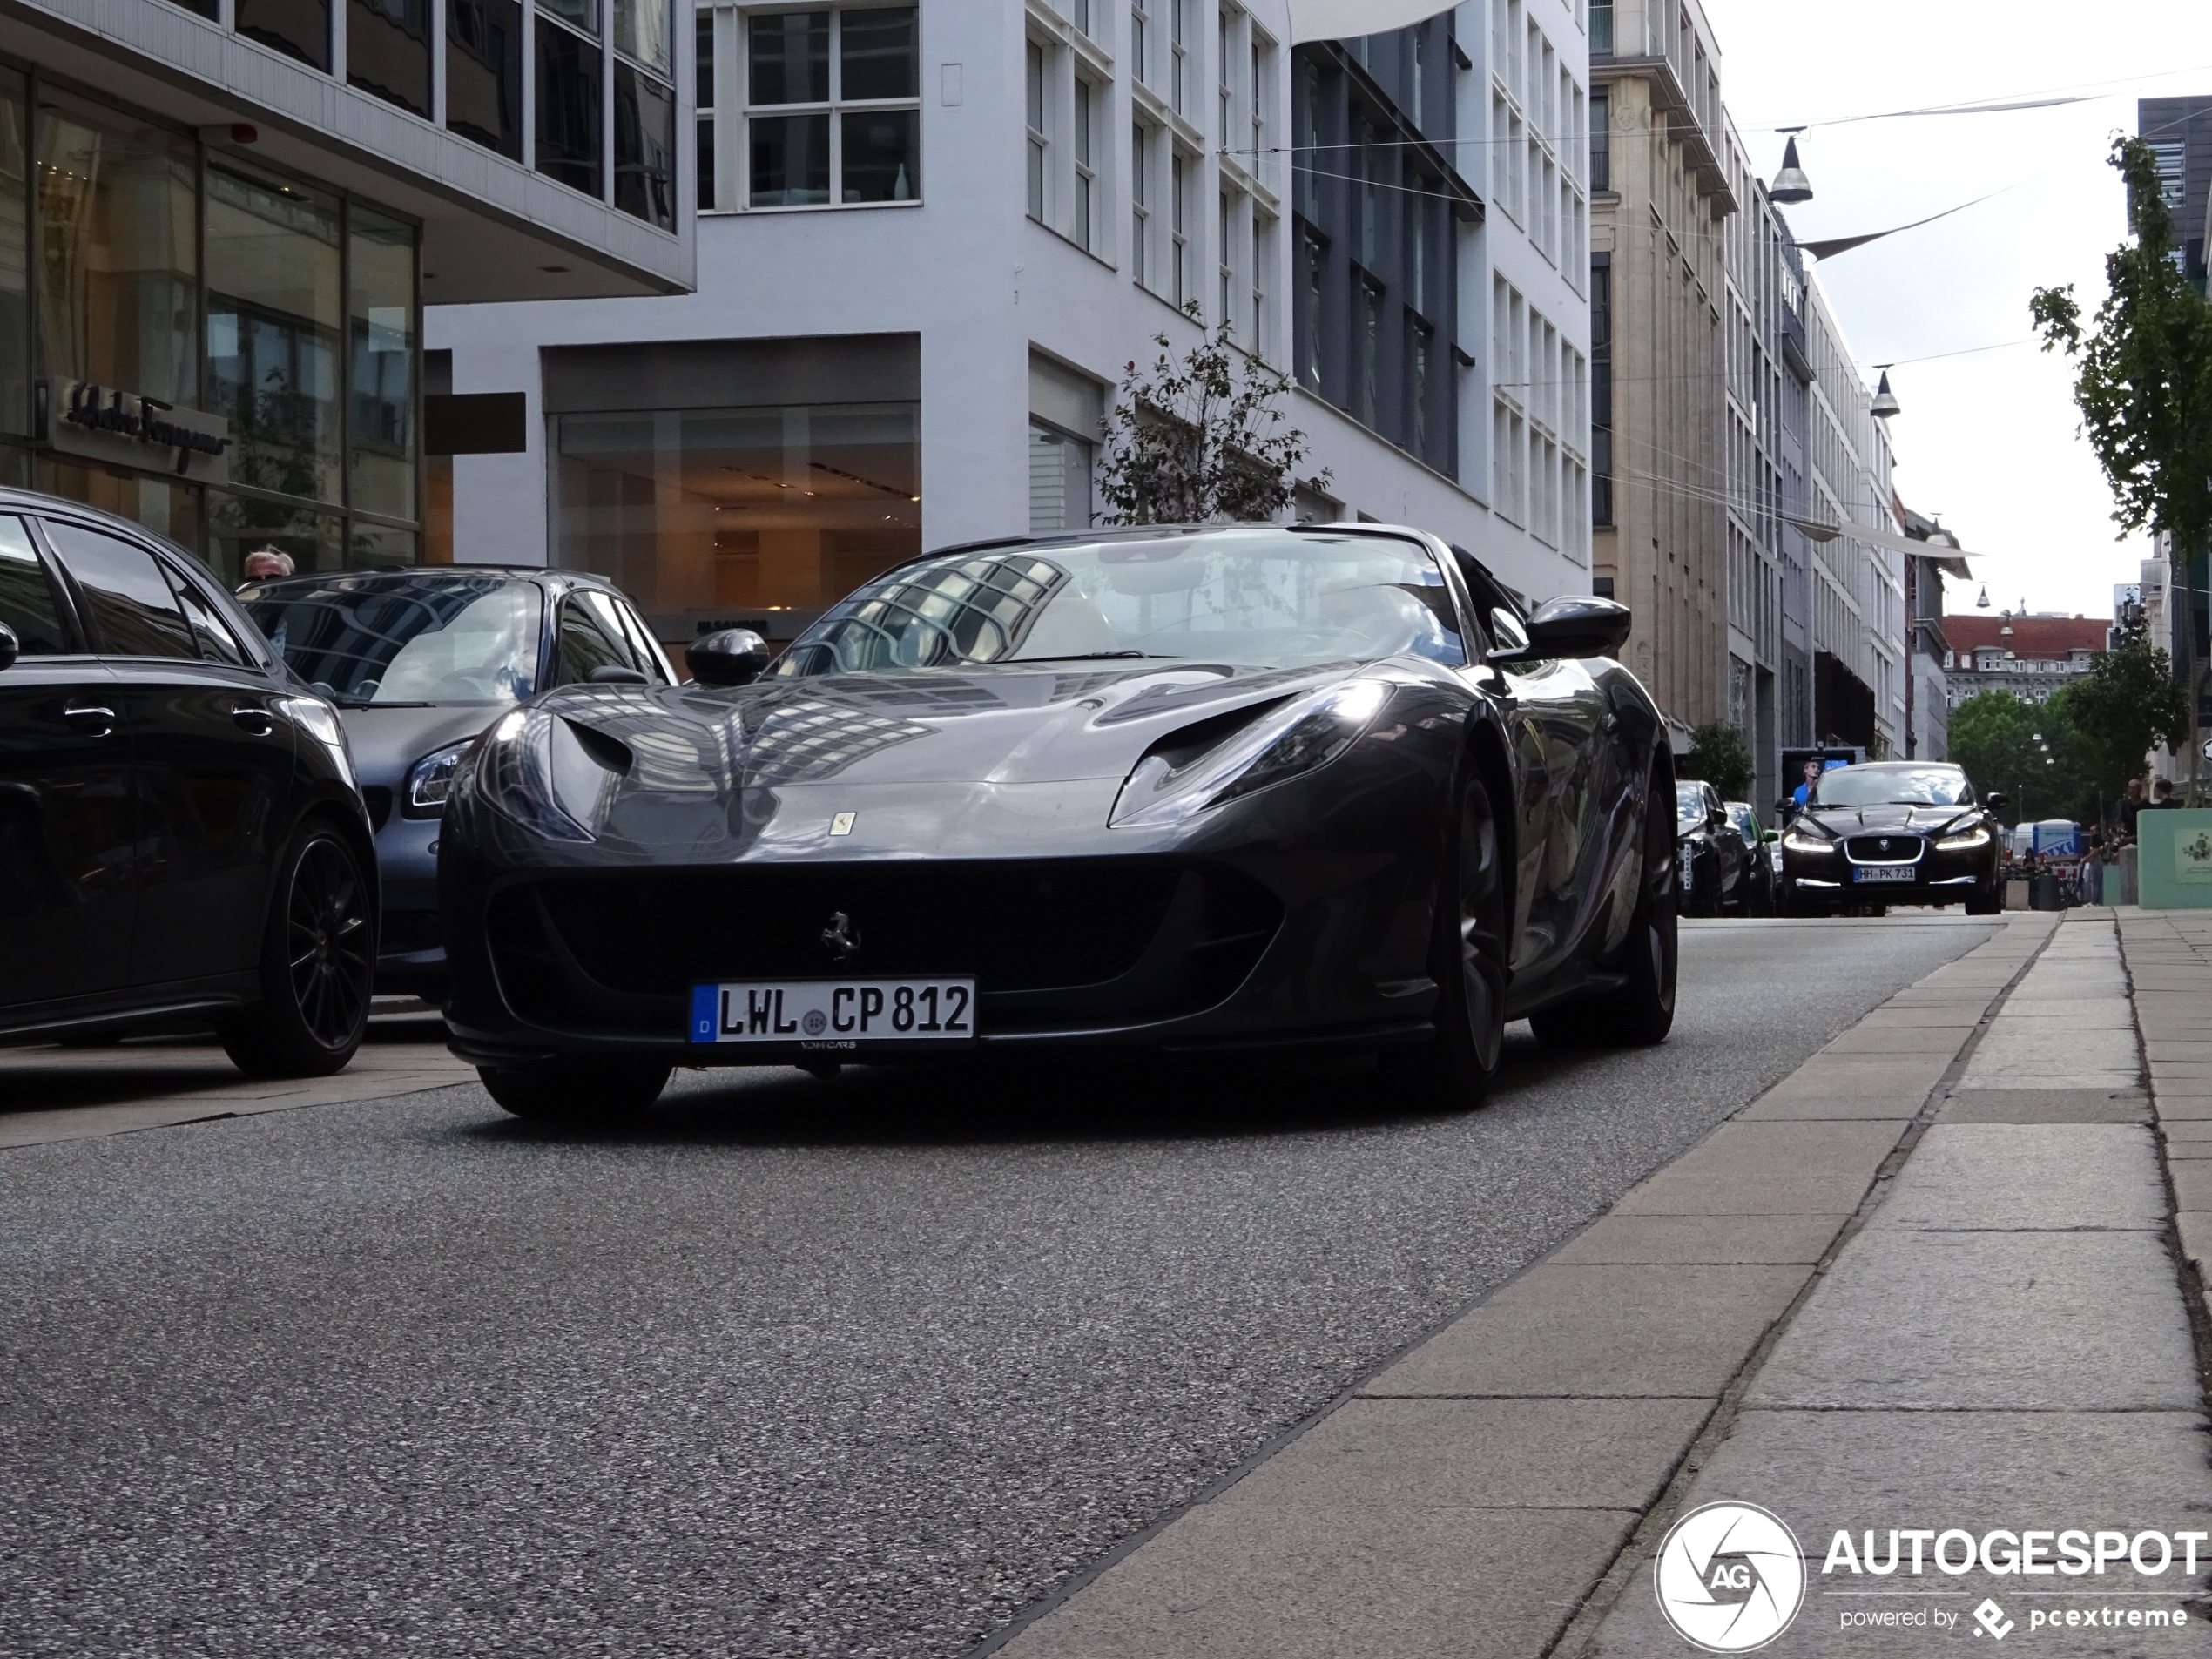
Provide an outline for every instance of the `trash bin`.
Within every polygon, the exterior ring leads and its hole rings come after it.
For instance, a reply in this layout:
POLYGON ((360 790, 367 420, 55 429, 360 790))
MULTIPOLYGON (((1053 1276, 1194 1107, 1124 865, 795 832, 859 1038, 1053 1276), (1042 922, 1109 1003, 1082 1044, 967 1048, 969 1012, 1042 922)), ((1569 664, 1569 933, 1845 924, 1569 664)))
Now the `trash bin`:
POLYGON ((2054 872, 2041 872, 2033 877, 2030 884, 2030 908, 2040 911, 2059 911, 2064 907, 2060 879, 2054 872))
POLYGON ((2138 848, 2133 844, 2121 848, 2109 874, 2114 879, 2107 883, 2109 889, 2107 902, 2122 905, 2139 904, 2138 877, 2138 848))

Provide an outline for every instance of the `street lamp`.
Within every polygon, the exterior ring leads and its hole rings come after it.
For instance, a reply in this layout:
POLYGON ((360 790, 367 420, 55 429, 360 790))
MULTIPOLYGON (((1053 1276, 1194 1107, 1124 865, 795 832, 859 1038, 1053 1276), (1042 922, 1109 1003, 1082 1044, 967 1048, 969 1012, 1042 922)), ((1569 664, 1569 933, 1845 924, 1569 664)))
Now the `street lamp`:
POLYGON ((1877 365, 1882 371, 1877 390, 1870 404, 1870 414, 1877 419, 1885 420, 1901 412, 1901 406, 1890 388, 1886 369, 1890 365, 1877 365))
POLYGON ((1812 199, 1814 194, 1807 177, 1801 168, 1794 135, 1804 127, 1779 129, 1789 135, 1782 165, 1769 190, 1770 199, 1778 204, 1794 205, 1812 199))

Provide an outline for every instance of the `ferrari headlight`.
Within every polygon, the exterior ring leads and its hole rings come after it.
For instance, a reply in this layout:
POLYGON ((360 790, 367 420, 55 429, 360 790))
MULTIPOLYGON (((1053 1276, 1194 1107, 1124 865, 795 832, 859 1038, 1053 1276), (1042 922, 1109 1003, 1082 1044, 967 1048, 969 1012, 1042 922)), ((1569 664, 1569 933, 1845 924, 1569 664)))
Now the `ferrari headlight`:
POLYGON ((1969 830, 1941 838, 1935 842, 1936 850, 1943 852, 1966 851, 1989 845, 1993 838, 1986 825, 1978 825, 1969 830))
POLYGON ((1800 826, 1794 826, 1781 838, 1784 849, 1802 853, 1824 854, 1834 852, 1837 843, 1826 837, 1808 833, 1800 826))
POLYGON ((339 715, 332 705, 317 698, 294 695, 280 699, 286 714, 324 747, 349 786, 354 782, 355 772, 347 737, 339 715))
POLYGON ((589 743, 566 718, 540 705, 510 711, 487 734, 475 769, 475 786, 491 805, 518 824, 547 840, 583 843, 596 840, 616 796, 625 766, 615 764, 610 750, 621 750, 614 740, 595 734, 589 743))
POLYGON ((1182 821, 1217 806, 1314 771, 1342 753, 1366 730, 1389 699, 1391 686, 1379 680, 1354 680, 1291 701, 1179 770, 1161 755, 1146 756, 1125 782, 1109 820, 1115 826, 1167 825, 1182 821))
POLYGON ((408 771, 404 789, 403 811, 407 817, 430 818, 441 816, 449 795, 457 766, 473 743, 473 738, 448 746, 420 759, 408 771))

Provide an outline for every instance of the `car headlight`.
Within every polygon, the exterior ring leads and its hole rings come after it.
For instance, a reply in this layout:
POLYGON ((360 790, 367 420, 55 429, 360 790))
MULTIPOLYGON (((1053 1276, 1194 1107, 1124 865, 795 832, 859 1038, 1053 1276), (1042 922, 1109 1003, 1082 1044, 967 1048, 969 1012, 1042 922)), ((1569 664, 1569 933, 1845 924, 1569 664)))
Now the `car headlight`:
POLYGON ((356 775, 343 725, 335 708, 318 698, 293 695, 279 699, 287 716, 325 748, 348 786, 354 786, 356 775))
POLYGON ((549 708, 530 706, 512 711, 496 724, 483 739, 474 770, 475 786, 489 804, 518 824, 545 839, 575 843, 597 840, 631 761, 628 748, 605 734, 577 726, 549 708))
POLYGON ((1832 853, 1837 844, 1827 837, 1816 835, 1793 826, 1782 838, 1782 845, 1785 850, 1804 853, 1822 854, 1832 853))
POLYGON ((407 774, 402 799, 403 815, 418 819, 442 816, 459 764, 475 741, 473 738, 428 754, 415 763, 407 774))
POLYGON ((1160 754, 1146 756, 1125 781, 1109 819, 1112 826, 1156 826, 1181 822, 1217 806, 1312 772, 1338 757, 1366 729, 1390 698, 1391 687, 1379 680, 1354 680, 1291 700, 1178 770, 1160 754))
POLYGON ((1939 839, 1934 844, 1938 851, 1949 852, 1971 850, 1988 845, 1993 838, 1986 825, 1978 825, 1970 830, 1939 839))

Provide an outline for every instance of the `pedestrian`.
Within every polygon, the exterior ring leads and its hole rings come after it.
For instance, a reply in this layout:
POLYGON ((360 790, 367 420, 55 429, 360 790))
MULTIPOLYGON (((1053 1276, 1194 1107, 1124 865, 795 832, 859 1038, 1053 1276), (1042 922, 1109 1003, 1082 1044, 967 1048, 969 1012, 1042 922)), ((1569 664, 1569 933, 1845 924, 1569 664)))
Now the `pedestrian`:
POLYGON ((246 555, 242 562, 244 581, 240 586, 259 581, 289 576, 294 573, 294 561, 291 556, 272 546, 266 545, 246 555))
POLYGON ((2137 833, 2137 817, 2145 806, 2143 780, 2138 777, 2128 780, 2125 797, 2119 806, 2118 812, 2123 833, 2132 839, 2137 833))
POLYGON ((2175 788, 2171 780, 2161 778, 2156 780, 2154 789, 2154 799, 2150 805, 2151 809, 2178 809, 2182 804, 2175 796, 2175 788))
POLYGON ((2096 906, 2104 903, 2101 838, 2081 861, 2080 877, 2080 900, 2084 905, 2096 906))

